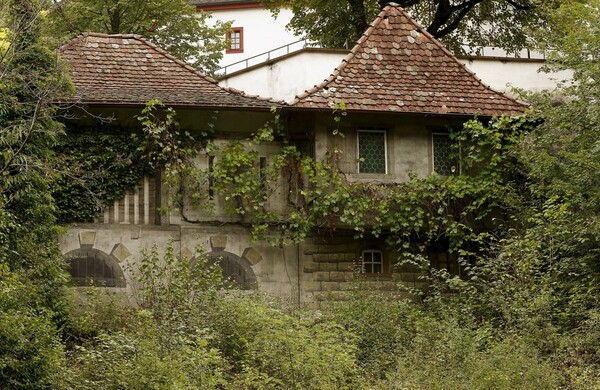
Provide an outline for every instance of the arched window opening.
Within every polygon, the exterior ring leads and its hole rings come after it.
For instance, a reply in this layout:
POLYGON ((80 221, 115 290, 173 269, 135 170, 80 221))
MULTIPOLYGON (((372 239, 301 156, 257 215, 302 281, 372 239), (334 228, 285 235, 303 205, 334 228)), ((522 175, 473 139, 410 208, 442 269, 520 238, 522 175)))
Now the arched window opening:
POLYGON ((126 285, 122 271, 117 261, 110 256, 98 250, 92 249, 79 249, 66 254, 65 258, 69 266, 69 271, 74 286, 86 286, 109 287, 125 287, 126 285))
MULTIPOLYGON (((208 265, 218 263, 222 270, 223 280, 226 284, 236 289, 247 290, 253 290, 258 288, 256 277, 249 261, 232 253, 224 251, 215 251, 207 254, 208 265)), ((196 261, 196 259, 192 260, 192 266, 196 261)))

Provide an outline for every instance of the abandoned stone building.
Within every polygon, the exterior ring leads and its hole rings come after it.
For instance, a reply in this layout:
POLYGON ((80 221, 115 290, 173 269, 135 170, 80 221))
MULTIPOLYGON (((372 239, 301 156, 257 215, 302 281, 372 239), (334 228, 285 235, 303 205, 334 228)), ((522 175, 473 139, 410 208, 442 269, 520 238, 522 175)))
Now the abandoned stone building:
MULTIPOLYGON (((138 36, 87 34, 77 37, 61 49, 61 57, 68 63, 75 90, 73 100, 94 116, 77 118, 79 124, 93 123, 99 116, 114 117, 113 125, 135 126, 135 119, 148 100, 157 99, 176 110, 181 128, 191 132, 200 132, 215 114, 216 143, 240 139, 249 148, 255 147, 260 157, 257 165, 272 159, 282 146, 275 141, 252 146, 245 140, 271 117, 271 106, 277 106, 289 133, 317 160, 325 158, 329 150, 341 150, 339 166, 349 180, 393 183, 408 180, 409 171, 423 178, 432 173, 447 174, 451 168, 447 155, 449 144, 447 129, 474 117, 487 118, 497 115, 522 113, 526 108, 524 104, 489 88, 397 6, 387 5, 348 55, 326 80, 287 103, 250 96, 236 90, 224 89, 211 79, 138 36), (341 102, 346 105, 342 129, 346 137, 335 137, 331 131, 337 126, 331 109, 341 102)), ((247 288, 254 288, 302 303, 315 301, 329 293, 343 295, 356 269, 362 269, 373 287, 382 290, 395 290, 399 281, 407 285, 418 286, 417 273, 393 269, 395 258, 380 239, 354 239, 351 230, 338 229, 335 234, 315 234, 300 244, 278 247, 250 239, 250 228, 236 216, 231 214, 215 199, 216 206, 212 214, 191 206, 163 214, 155 210, 169 202, 166 189, 157 178, 147 178, 123 198, 106 207, 94 223, 72 223, 60 244, 76 282, 91 277, 104 282, 109 287, 127 289, 133 280, 126 267, 154 244, 164 248, 171 240, 180 259, 193 260, 195 248, 201 244, 212 258, 220 258, 225 272, 247 288)), ((282 189, 269 198, 269 208, 285 214, 287 198, 282 189)), ((208 167, 212 162, 208 155, 197 162, 208 167)))

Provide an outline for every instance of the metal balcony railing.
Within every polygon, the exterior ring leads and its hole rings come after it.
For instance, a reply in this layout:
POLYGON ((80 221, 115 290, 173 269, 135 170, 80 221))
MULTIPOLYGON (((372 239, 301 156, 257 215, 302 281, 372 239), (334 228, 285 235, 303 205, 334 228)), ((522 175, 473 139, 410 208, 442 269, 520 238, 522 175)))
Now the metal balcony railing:
MULTIPOLYGON (((301 50, 308 47, 316 48, 323 47, 317 42, 312 42, 306 39, 302 39, 247 58, 219 68, 216 72, 217 77, 222 77, 228 74, 246 69, 252 66, 261 64, 269 61, 301 50)), ((463 49, 466 54, 458 56, 462 56, 472 57, 513 58, 544 60, 546 56, 545 52, 540 52, 533 49, 524 49, 517 53, 509 53, 499 48, 493 47, 479 47, 475 48, 467 46, 463 46, 463 49)))
POLYGON ((305 39, 302 39, 283 46, 275 48, 266 52, 262 53, 228 65, 217 70, 216 73, 219 76, 223 76, 233 72, 245 69, 251 66, 257 65, 271 60, 303 49, 307 47, 318 47, 320 46, 305 39))

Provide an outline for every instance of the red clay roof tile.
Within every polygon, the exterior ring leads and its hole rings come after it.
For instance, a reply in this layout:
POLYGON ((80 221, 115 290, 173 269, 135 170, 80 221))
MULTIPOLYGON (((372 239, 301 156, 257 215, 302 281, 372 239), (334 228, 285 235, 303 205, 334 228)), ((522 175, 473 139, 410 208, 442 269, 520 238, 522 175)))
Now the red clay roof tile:
POLYGON ((200 72, 137 35, 111 35, 87 33, 74 38, 59 50, 59 54, 68 64, 70 74, 75 87, 75 93, 71 100, 88 104, 133 105, 143 104, 152 99, 158 99, 168 105, 221 108, 240 108, 269 109, 272 105, 281 103, 246 95, 240 91, 229 90, 219 86, 216 81, 200 72))
POLYGON ((347 110, 360 110, 394 112, 492 116, 493 115, 521 113, 529 106, 500 93, 483 84, 479 78, 461 63, 424 29, 414 21, 398 5, 387 5, 359 40, 351 52, 325 81, 297 97, 292 106, 300 108, 312 108, 323 109, 330 108, 336 103, 345 102, 347 110))

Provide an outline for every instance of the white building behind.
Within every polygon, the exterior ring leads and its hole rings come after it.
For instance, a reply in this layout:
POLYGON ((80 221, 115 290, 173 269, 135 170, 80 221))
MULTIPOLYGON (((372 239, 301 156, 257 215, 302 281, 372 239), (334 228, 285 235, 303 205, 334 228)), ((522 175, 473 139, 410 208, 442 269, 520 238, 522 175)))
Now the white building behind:
MULTIPOLYGON (((212 17, 208 22, 223 21, 232 21, 232 31, 229 36, 230 48, 223 52, 223 57, 220 63, 222 67, 232 64, 298 41, 302 39, 285 28, 293 16, 292 10, 282 8, 276 18, 257 1, 241 0, 192 0, 191 3, 199 10, 211 13, 212 17)), ((295 45, 296 49, 301 47, 302 43, 295 45)))
MULTIPOLYGON (((292 10, 282 8, 276 18, 257 1, 247 0, 191 0, 198 10, 212 13, 212 21, 233 21, 232 30, 227 37, 231 45, 225 52, 221 61, 220 82, 222 86, 235 88, 251 94, 291 102, 294 97, 322 81, 331 74, 349 52, 348 50, 307 47, 306 42, 285 28, 293 16, 292 10)), ((570 78, 571 72, 563 72, 556 74, 549 74, 538 72, 545 62, 542 54, 525 51, 518 57, 508 56, 501 50, 486 48, 481 56, 464 56, 458 58, 485 83, 496 90, 510 94, 512 87, 533 91, 550 90, 555 88, 558 81, 570 78)))

